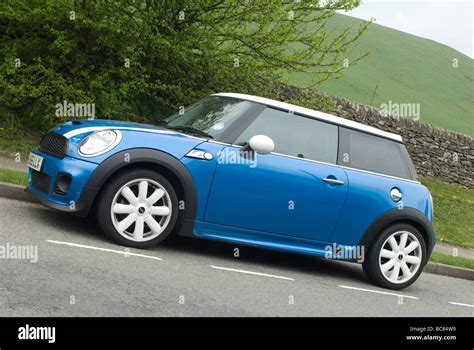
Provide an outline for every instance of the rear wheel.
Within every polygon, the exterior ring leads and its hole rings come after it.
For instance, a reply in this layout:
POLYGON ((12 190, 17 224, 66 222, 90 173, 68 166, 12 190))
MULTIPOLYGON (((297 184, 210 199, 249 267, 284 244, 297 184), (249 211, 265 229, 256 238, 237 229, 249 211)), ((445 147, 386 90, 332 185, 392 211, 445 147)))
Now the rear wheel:
POLYGON ((104 191, 99 202, 97 219, 101 227, 107 236, 116 242, 123 245, 138 248, 145 248, 157 244, 167 237, 175 226, 178 215, 178 202, 176 193, 172 185, 161 175, 153 171, 145 169, 136 169, 123 173, 112 179, 104 191))
POLYGON ((422 235, 416 228, 408 224, 395 224, 382 232, 372 245, 363 264, 364 271, 369 279, 374 283, 383 287, 397 290, 405 288, 414 283, 421 273, 426 261, 426 245, 422 235))

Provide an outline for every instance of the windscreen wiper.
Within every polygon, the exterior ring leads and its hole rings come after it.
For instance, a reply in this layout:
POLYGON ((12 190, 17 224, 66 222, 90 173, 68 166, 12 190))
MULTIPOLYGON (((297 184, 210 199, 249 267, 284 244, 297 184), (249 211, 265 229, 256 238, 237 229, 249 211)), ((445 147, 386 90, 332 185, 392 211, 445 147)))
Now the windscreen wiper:
POLYGON ((207 138, 213 139, 215 138, 211 135, 205 132, 192 127, 184 126, 171 126, 167 125, 166 127, 173 130, 182 131, 191 133, 206 137, 207 138))
POLYGON ((167 126, 167 122, 166 122, 163 120, 157 120, 152 122, 154 123, 152 124, 159 126, 165 127, 167 126))

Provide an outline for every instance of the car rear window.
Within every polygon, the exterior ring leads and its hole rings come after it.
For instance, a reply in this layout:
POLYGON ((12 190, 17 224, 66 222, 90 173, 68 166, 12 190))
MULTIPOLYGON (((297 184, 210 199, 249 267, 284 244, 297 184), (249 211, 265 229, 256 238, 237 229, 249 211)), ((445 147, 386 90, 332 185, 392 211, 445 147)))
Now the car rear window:
POLYGON ((346 128, 340 127, 340 142, 338 158, 338 164, 340 165, 368 171, 388 175, 414 180, 416 179, 416 172, 407 152, 403 144, 395 141, 372 135, 346 128))

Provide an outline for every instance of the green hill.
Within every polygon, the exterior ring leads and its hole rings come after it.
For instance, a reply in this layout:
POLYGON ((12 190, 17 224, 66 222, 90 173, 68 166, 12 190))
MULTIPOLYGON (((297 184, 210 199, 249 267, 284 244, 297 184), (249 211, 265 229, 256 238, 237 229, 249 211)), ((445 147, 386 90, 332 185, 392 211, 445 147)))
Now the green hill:
MULTIPOLYGON (((391 100, 394 103, 420 103, 420 121, 474 136, 474 60, 456 50, 445 45, 373 23, 350 54, 349 59, 365 52, 370 52, 369 56, 365 58, 356 65, 348 68, 342 78, 323 83, 319 89, 333 95, 338 95, 365 104, 371 104, 376 107, 391 100), (458 59, 458 68, 453 67, 453 59, 458 59)), ((342 28, 360 24, 362 20, 338 14, 331 21, 331 26, 342 28)), ((290 82, 297 85, 309 84, 311 80, 311 73, 301 73, 288 76, 290 82)))

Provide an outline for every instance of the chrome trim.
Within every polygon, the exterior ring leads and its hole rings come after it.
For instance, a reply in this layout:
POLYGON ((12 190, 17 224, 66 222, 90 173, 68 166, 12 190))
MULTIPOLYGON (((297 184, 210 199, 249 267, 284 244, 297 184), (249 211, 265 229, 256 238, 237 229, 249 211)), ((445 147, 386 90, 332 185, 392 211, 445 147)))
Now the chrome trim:
POLYGON ((188 152, 185 156, 191 158, 206 160, 210 160, 214 157, 213 156, 210 152, 208 152, 201 150, 192 149, 192 150, 188 152))
MULTIPOLYGON (((375 175, 391 178, 393 179, 405 181, 418 184, 422 184, 419 181, 403 178, 398 177, 390 175, 364 170, 340 165, 318 161, 310 159, 297 157, 289 155, 279 153, 275 152, 271 152, 270 154, 276 155, 299 160, 320 164, 326 165, 339 168, 357 171, 375 175)), ((228 146, 242 148, 243 146, 232 144, 215 141, 211 140, 210 142, 217 143, 228 146)))
POLYGON ((352 170, 370 174, 386 177, 404 181, 420 184, 420 182, 419 181, 403 178, 398 177, 390 175, 384 174, 379 173, 365 170, 339 165, 340 168, 352 170))
POLYGON ((277 155, 289 158, 306 161, 314 163, 316 163, 331 166, 339 168, 340 166, 336 164, 332 163, 328 163, 320 161, 304 158, 288 155, 275 152, 270 153, 276 155, 277 155))
POLYGON ((431 192, 429 192, 430 195, 431 209, 432 221, 434 218, 434 205, 433 198, 431 194, 431 192))
MULTIPOLYGON (((233 146, 232 144, 223 142, 217 141, 213 139, 209 139, 208 142, 216 144, 224 145, 229 146, 233 146)), ((237 146, 236 144, 235 146, 237 146)), ((241 147, 240 145, 239 147, 241 147)))
POLYGON ((397 188, 395 187, 391 189, 390 194, 391 199, 395 202, 399 202, 402 198, 402 194, 400 190, 397 188))
POLYGON ((336 179, 328 178, 325 178, 321 179, 321 180, 327 183, 333 184, 336 185, 344 185, 344 182, 340 180, 336 179))
MULTIPOLYGON (((283 154, 275 152, 272 152, 268 154, 271 154, 281 156, 294 159, 307 161, 310 162, 336 167, 340 167, 336 164, 323 162, 310 159, 293 156, 285 154, 283 154)), ((209 140, 209 142, 223 145, 232 147, 243 148, 244 146, 233 144, 221 142, 213 140, 209 140)))

